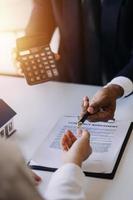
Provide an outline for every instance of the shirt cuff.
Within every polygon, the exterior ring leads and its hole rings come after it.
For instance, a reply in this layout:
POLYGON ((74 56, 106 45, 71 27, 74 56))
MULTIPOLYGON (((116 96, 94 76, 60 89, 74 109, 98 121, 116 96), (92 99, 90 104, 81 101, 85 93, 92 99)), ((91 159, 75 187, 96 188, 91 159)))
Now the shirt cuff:
POLYGON ((110 81, 106 86, 111 85, 109 84, 114 84, 118 85, 122 87, 124 91, 123 97, 127 96, 131 93, 133 92, 133 82, 128 78, 123 76, 119 76, 115 78, 110 81))
POLYGON ((69 164, 65 164, 61 167, 53 174, 46 191, 45 194, 45 198, 48 199, 55 199, 62 200, 60 199, 74 200, 72 199, 80 200, 84 200, 86 199, 86 195, 83 187, 84 185, 84 180, 85 176, 80 167, 75 164, 71 163, 67 163, 69 164))
POLYGON ((81 182, 81 186, 82 186, 84 179, 85 176, 81 168, 77 165, 73 163, 68 163, 66 164, 65 164, 61 167, 54 173, 52 178, 55 177, 53 178, 57 177, 57 179, 59 178, 63 179, 62 178, 66 180, 69 179, 70 179, 70 176, 73 180, 74 178, 76 182, 77 180, 80 185, 81 182))

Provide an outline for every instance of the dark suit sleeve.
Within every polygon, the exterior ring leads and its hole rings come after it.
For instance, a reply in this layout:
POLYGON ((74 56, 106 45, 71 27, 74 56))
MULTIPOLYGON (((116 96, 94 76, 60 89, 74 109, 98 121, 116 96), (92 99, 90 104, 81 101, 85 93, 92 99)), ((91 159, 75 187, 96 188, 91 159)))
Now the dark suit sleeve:
POLYGON ((122 69, 118 75, 119 76, 124 76, 128 78, 133 81, 133 56, 132 56, 129 62, 123 69, 123 71, 122 69))
POLYGON ((47 37, 49 41, 50 40, 53 32, 55 28, 55 22, 52 9, 51 2, 50 0, 34 0, 33 3, 33 10, 28 24, 26 30, 26 35, 31 35, 42 34, 47 37))

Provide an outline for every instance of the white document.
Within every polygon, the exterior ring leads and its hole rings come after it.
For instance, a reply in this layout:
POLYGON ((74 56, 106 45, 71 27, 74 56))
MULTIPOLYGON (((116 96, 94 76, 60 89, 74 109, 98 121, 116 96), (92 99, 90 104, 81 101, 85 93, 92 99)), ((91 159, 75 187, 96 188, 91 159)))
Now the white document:
MULTIPOLYGON (((110 121, 112 122, 94 122, 96 123, 89 122, 85 122, 82 128, 87 129, 90 133, 90 141, 92 148, 92 153, 90 157, 83 163, 82 167, 84 171, 88 172, 107 173, 111 173, 112 171, 123 143, 129 128, 131 122, 129 121, 113 121, 115 122, 110 121)), ((76 134, 77 130, 76 125, 78 120, 77 117, 73 116, 65 116, 57 122, 55 126, 51 131, 47 137, 42 143, 34 155, 32 160, 38 164, 39 165, 51 168, 58 168, 63 164, 62 161, 61 156, 62 158, 62 152, 60 146, 60 139, 65 131, 67 130, 71 130, 72 132, 76 134)))

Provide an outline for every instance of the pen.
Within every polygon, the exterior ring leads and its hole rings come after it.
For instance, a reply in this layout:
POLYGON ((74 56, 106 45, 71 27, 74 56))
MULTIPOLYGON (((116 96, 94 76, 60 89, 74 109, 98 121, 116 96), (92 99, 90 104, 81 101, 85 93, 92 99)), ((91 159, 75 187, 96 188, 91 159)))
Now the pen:
POLYGON ((48 171, 53 172, 57 169, 55 168, 51 168, 39 165, 29 165, 29 166, 32 170, 43 171, 48 171))
POLYGON ((77 125, 78 129, 81 125, 82 127, 82 125, 88 117, 90 115, 91 115, 87 110, 86 112, 80 120, 78 121, 77 125))

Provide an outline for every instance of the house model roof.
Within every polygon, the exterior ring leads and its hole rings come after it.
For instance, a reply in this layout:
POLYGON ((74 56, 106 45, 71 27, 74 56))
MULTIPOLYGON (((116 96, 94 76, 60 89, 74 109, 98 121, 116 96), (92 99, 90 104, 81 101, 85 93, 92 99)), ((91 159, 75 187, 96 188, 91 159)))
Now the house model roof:
POLYGON ((12 118, 16 115, 16 112, 6 103, 1 99, 0 100, 0 128, 12 118))

